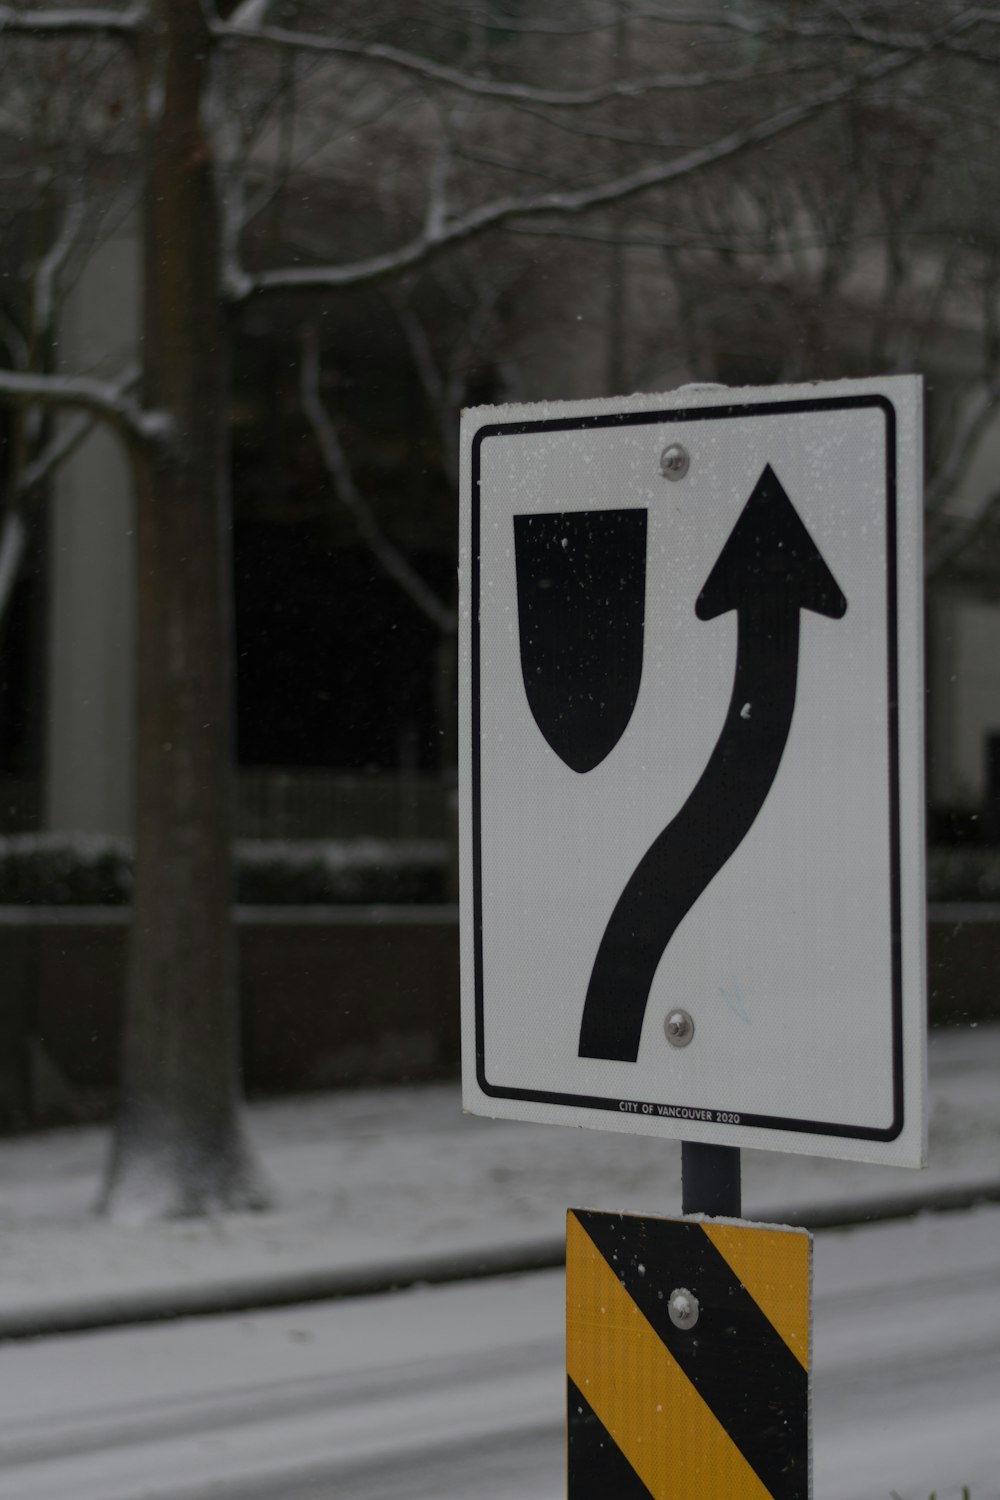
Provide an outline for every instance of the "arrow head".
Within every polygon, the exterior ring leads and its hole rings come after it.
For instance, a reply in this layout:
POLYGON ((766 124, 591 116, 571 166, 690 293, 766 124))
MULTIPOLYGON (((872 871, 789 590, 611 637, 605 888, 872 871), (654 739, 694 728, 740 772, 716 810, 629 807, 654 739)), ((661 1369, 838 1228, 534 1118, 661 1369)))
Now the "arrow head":
POLYGON ((846 613, 847 601, 772 468, 766 465, 699 595, 694 609, 699 620, 709 620, 734 609, 809 610, 836 620, 846 613))

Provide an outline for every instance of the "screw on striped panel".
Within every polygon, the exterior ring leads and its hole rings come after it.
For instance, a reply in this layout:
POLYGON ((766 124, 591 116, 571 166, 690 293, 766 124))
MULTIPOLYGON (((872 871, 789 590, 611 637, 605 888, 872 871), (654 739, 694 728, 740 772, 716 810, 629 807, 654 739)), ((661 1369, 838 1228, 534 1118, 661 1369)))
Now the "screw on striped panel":
POLYGON ((811 1238, 804 1230, 746 1225, 722 1220, 674 1220, 570 1210, 567 1223, 568 1500, 810 1500, 809 1381, 811 1238))

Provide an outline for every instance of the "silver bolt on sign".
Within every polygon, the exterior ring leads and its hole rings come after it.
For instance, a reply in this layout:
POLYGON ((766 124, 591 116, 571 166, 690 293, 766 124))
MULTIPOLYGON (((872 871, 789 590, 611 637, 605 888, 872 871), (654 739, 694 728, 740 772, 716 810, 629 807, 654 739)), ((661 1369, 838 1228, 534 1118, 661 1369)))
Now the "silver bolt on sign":
POLYGON ((682 479, 688 472, 690 465, 690 456, 687 450, 679 443, 674 442, 664 448, 660 456, 660 468, 662 476, 670 480, 675 481, 682 479))
POLYGON ((695 1028, 693 1020, 689 1013, 681 1009, 677 1009, 670 1012, 666 1018, 664 1025, 665 1036, 670 1045, 676 1048, 684 1048, 690 1043, 694 1035, 695 1028))
POLYGON ((671 1292, 668 1303, 668 1314, 673 1325, 682 1330, 690 1330, 697 1323, 700 1313, 700 1305, 696 1296, 686 1288, 678 1288, 671 1292))

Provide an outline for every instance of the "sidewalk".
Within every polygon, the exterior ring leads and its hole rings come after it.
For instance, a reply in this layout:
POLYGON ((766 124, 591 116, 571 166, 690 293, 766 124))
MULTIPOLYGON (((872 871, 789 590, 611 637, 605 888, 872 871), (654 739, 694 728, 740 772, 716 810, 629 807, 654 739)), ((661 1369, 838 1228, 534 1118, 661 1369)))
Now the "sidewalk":
MULTIPOLYGON (((680 1144, 591 1131, 490 1121, 463 1116, 457 1084, 295 1098, 252 1106, 249 1126, 274 1190, 274 1209, 267 1213, 135 1227, 108 1224, 91 1213, 108 1144, 108 1130, 86 1126, 0 1142, 0 1337, 296 1301, 405 1283, 553 1263, 558 1259, 567 1206, 672 1214, 680 1210, 680 1144)), ((931 1189, 991 1183, 1000 1195, 1000 1025, 934 1034, 931 1043, 931 1144, 929 1168, 920 1173, 758 1151, 744 1153, 744 1215, 762 1221, 857 1200, 876 1206, 931 1189)))

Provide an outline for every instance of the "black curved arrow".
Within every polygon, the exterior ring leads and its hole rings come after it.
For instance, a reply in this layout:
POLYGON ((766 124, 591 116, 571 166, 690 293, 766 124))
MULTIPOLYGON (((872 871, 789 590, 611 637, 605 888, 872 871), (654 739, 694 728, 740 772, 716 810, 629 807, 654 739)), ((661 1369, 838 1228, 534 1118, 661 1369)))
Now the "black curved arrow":
POLYGON ((737 610, 737 648, 734 687, 723 729, 701 777, 682 808, 649 848, 623 890, 605 930, 592 971, 581 1024, 580 1056, 635 1061, 653 977, 666 947, 683 918, 742 841, 758 815, 776 776, 792 721, 797 686, 800 610, 808 609, 833 619, 842 618, 848 604, 773 470, 767 464, 696 601, 696 617, 707 621, 731 610, 737 610))

